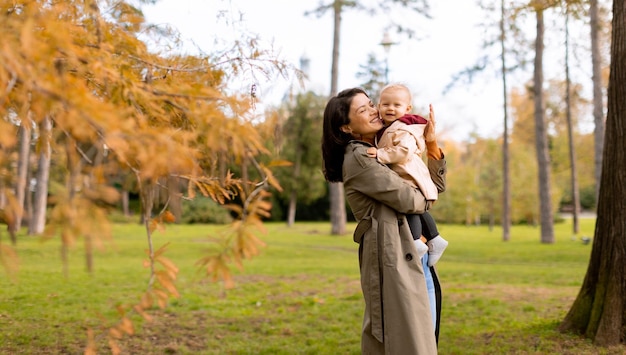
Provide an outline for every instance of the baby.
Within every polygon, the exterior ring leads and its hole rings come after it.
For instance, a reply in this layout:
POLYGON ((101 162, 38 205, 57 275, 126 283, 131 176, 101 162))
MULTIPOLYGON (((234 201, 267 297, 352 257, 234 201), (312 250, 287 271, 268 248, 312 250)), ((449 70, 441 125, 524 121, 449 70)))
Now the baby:
MULTIPOLYGON (((425 129, 429 121, 419 115, 411 114, 412 106, 412 96, 407 86, 400 84, 389 84, 381 90, 378 108, 385 127, 378 132, 377 139, 377 148, 372 147, 368 149, 368 155, 387 165, 413 186, 419 189, 428 200, 433 201, 437 200, 439 191, 431 179, 428 168, 422 158, 422 154, 426 149, 426 141, 434 141, 435 137, 425 137, 425 129)), ((415 215, 406 215, 420 258, 428 252, 428 266, 434 266, 441 257, 448 244, 446 240, 440 236, 433 218, 429 212, 415 215), (426 238, 426 243, 421 239, 422 235, 426 238)), ((430 109, 430 116, 431 124, 434 124, 434 113, 431 104, 430 109)))

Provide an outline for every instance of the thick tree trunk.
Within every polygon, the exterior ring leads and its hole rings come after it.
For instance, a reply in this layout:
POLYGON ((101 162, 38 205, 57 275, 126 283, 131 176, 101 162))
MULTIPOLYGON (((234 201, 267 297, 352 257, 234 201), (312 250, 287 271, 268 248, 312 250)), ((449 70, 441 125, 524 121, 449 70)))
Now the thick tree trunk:
POLYGON ((600 51, 599 38, 600 26, 598 16, 598 0, 590 0, 590 23, 591 45, 592 70, 593 98, 594 136, 595 177, 596 185, 596 204, 598 196, 601 178, 605 125, 603 111, 603 99, 602 90, 603 86, 601 73, 602 69, 602 57, 600 51))
MULTIPOLYGON (((331 235, 340 235, 345 233, 347 219, 345 209, 345 200, 343 183, 329 183, 330 205, 331 235)), ((331 96, 337 95, 338 90, 338 74, 339 52, 341 20, 342 4, 342 0, 334 0, 334 22, 333 45, 332 57, 331 76, 331 96)))
POLYGON ((36 178, 36 184, 33 208, 33 214, 29 224, 29 234, 41 234, 44 230, 46 222, 47 198, 50 167, 50 134, 52 127, 52 123, 49 117, 45 117, 40 124, 40 148, 37 171, 36 178))
POLYGON ((536 150, 538 166, 539 191, 541 235, 541 243, 554 243, 553 215, 551 197, 551 184, 550 161, 548 146, 547 131, 544 117, 543 86, 543 63, 544 35, 545 29, 543 15, 543 9, 537 7, 536 12, 537 28, 535 48, 534 77, 534 108, 536 143, 536 150))
POLYGON ((560 330, 580 333, 593 340, 594 344, 602 346, 618 345, 626 339, 626 221, 624 214, 626 207, 626 162, 626 93, 626 4, 622 1, 613 1, 611 61, 608 91, 608 112, 606 124, 605 140, 595 233, 588 269, 580 291, 571 308, 560 326, 560 330))

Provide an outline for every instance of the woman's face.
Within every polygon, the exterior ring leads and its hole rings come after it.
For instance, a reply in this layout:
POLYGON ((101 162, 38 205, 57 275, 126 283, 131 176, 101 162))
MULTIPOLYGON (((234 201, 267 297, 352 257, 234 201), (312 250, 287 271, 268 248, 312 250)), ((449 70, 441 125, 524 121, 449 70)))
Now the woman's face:
POLYGON ((348 116, 350 121, 350 123, 341 127, 343 132, 353 134, 351 135, 358 139, 362 139, 373 138, 378 131, 383 128, 383 123, 379 116, 378 110, 367 95, 359 92, 352 100, 348 116))

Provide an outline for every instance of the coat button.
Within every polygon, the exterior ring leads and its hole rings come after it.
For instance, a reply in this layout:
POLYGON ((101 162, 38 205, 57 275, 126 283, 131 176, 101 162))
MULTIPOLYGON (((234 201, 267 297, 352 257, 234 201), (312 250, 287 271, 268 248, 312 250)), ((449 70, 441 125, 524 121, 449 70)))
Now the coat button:
POLYGON ((409 253, 405 255, 405 259, 408 261, 410 261, 414 258, 413 257, 411 253, 409 253))

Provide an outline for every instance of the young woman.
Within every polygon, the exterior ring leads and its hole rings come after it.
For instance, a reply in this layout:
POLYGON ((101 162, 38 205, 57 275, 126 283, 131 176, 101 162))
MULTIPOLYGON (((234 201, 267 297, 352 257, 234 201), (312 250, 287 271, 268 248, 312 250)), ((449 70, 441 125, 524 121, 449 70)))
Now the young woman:
MULTIPOLYGON (((440 304, 440 288, 434 268, 430 269, 437 295, 437 326, 433 329, 426 279, 405 215, 422 213, 430 209, 430 203, 420 191, 410 186, 392 170, 368 156, 367 149, 373 146, 375 134, 383 127, 378 111, 365 91, 359 88, 345 89, 328 101, 324 113, 324 122, 322 142, 323 168, 326 180, 330 182, 343 182, 347 200, 358 223, 354 233, 354 241, 359 244, 359 262, 361 274, 361 283, 365 304, 361 348, 363 354, 436 354, 440 304)), ((428 166, 434 183, 445 186, 446 165, 442 153, 439 160, 429 157, 428 166)), ((434 141, 434 146, 429 146, 427 150, 441 152, 434 141)), ((427 129, 434 133, 432 126, 427 129)))

